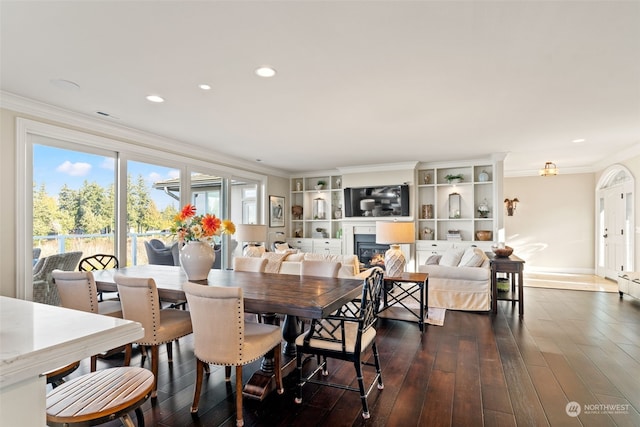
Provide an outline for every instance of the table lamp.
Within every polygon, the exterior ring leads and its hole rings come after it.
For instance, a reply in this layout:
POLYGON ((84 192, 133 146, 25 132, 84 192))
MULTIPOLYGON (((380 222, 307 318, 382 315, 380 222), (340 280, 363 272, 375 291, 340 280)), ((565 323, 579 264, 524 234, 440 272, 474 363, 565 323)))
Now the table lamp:
POLYGON ((385 275, 389 277, 398 277, 404 272, 406 264, 406 259, 403 252, 400 248, 400 244, 415 243, 415 227, 413 222, 384 222, 378 221, 376 224, 376 243, 381 244, 389 244, 390 248, 385 254, 385 275))
POLYGON ((247 243, 247 245, 243 251, 243 256, 256 257, 260 257, 263 251, 259 247, 258 242, 265 242, 267 238, 267 229, 266 225, 250 224, 238 224, 236 232, 237 239, 238 241, 247 243))

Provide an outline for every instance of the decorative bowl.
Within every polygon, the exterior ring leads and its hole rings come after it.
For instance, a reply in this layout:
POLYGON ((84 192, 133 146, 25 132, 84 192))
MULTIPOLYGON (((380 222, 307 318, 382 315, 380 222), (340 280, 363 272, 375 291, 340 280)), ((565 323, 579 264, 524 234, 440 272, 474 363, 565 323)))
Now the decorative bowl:
POLYGON ((480 230, 476 231, 476 236, 479 241, 490 241, 492 238, 492 231, 490 230, 480 230))
POLYGON ((492 249, 496 257, 509 257, 513 252, 513 248, 508 246, 503 247, 505 248, 496 247, 492 247, 492 249))

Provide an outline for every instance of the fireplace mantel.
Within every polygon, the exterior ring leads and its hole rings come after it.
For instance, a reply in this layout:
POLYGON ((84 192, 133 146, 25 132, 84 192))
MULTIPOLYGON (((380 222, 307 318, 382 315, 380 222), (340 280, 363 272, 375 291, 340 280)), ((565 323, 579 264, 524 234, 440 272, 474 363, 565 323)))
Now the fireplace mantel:
MULTIPOLYGON (((343 241, 345 252, 345 254, 355 254, 355 234, 363 234, 376 235, 376 228, 375 221, 368 220, 370 221, 343 221, 343 241)), ((407 264, 407 271, 413 271, 413 258, 410 244, 402 244, 400 247, 408 261, 407 264)), ((377 220, 381 220, 379 217, 377 220)))

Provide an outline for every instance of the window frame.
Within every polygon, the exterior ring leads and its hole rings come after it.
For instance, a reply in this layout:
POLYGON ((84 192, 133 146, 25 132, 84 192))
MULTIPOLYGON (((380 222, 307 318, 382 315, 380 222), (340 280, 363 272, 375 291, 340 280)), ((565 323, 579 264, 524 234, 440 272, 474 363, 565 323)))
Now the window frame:
MULTIPOLYGON (((125 142, 114 137, 96 135, 87 132, 18 117, 16 121, 16 254, 16 296, 20 299, 32 300, 33 294, 32 271, 33 203, 33 142, 38 136, 56 140, 56 145, 62 148, 102 155, 115 153, 114 181, 116 190, 115 235, 115 250, 124 266, 127 261, 126 244, 127 238, 126 215, 127 164, 128 160, 155 164, 180 170, 181 181, 180 204, 183 205, 191 199, 191 171, 214 173, 223 178, 223 209, 228 216, 230 210, 229 197, 229 184, 233 178, 257 182, 258 201, 264 199, 267 179, 265 175, 238 169, 208 161, 194 158, 171 151, 158 148, 167 145, 159 138, 153 149, 148 140, 143 143, 125 142)), ((263 203, 258 202, 258 218, 264 223, 263 203)))

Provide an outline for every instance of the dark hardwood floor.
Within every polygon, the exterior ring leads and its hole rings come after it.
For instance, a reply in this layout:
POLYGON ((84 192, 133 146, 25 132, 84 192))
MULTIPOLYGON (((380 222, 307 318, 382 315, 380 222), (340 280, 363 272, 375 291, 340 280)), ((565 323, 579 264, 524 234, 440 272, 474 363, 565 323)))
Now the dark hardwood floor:
MULTIPOLYGON (((500 302, 498 315, 447 311, 444 327, 428 326, 422 335, 414 323, 380 319, 377 329, 385 389, 380 391, 374 387, 369 398, 371 419, 362 420, 359 398, 356 393, 310 385, 305 386, 303 405, 294 404, 294 374, 285 378, 285 395, 270 394, 262 403, 244 398, 245 426, 564 426, 640 426, 640 302, 611 293, 532 288, 525 288, 525 312, 522 321, 510 302, 500 302), (576 418, 566 414, 569 402, 576 402, 581 412, 576 418)), ((157 400, 143 405, 146 426, 235 426, 233 385, 224 381, 224 369, 214 366, 203 387, 199 415, 193 418, 189 411, 194 387, 195 369, 191 337, 185 337, 174 348, 174 363, 170 366, 162 349, 157 400)), ((353 366, 336 362, 330 365, 332 378, 337 381, 354 379, 353 366)), ((118 358, 99 362, 98 368, 119 364, 118 358)), ((258 365, 254 363, 245 370, 245 381, 258 365)), ((77 375, 88 370, 88 361, 84 361, 77 375)), ((141 363, 138 354, 133 360, 134 365, 141 363)), ((107 426, 120 425, 114 421, 107 426)))

